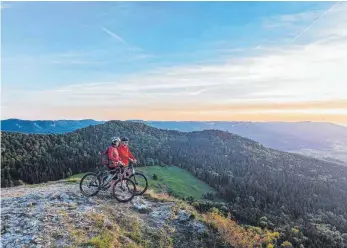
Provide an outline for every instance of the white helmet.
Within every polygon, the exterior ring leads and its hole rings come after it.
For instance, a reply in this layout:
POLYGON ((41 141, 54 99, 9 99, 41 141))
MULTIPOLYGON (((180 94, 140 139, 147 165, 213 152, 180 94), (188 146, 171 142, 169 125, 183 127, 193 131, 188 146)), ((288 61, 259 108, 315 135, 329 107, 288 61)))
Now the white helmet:
POLYGON ((121 141, 119 137, 112 137, 111 140, 112 144, 114 144, 121 141))

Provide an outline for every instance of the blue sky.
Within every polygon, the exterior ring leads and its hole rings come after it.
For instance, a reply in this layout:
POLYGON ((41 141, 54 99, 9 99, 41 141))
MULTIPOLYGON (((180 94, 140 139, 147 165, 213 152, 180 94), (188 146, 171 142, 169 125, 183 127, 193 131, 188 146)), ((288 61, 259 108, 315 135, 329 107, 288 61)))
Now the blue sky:
MULTIPOLYGON (((235 112, 235 104, 267 104, 272 101, 281 101, 286 98, 286 104, 320 101, 346 100, 339 90, 327 90, 329 75, 336 81, 333 85, 342 88, 341 79, 345 74, 343 70, 336 71, 331 64, 324 64, 330 71, 322 72, 328 78, 321 82, 323 90, 309 96, 296 93, 300 87, 307 89, 313 86, 312 75, 304 75, 300 78, 289 78, 285 69, 293 65, 293 59, 299 59, 302 65, 313 65, 308 58, 322 50, 312 45, 324 44, 324 52, 315 63, 346 63, 342 58, 329 55, 328 51, 337 52, 345 49, 341 41, 330 42, 328 47, 324 41, 329 37, 345 38, 343 19, 347 4, 341 2, 335 6, 333 2, 49 2, 4 2, 1 10, 2 32, 2 102, 4 117, 13 117, 49 119, 74 118, 121 119, 142 117, 139 112, 151 111, 148 119, 168 119, 162 112, 170 109, 177 120, 199 113, 194 119, 215 118, 235 112), (283 73, 269 77, 267 70, 282 63, 283 73), (186 105, 195 106, 190 113, 184 113, 186 105), (105 106, 109 108, 106 112, 96 113, 97 109, 105 106), (207 113, 200 113, 206 106, 213 108, 207 113), (335 33, 331 33, 331 27, 336 27, 335 33), (18 99, 17 95, 23 95, 24 99, 18 99), (32 113, 28 114, 27 107, 32 113)), ((333 114, 342 113, 334 108, 333 114)), ((302 73, 300 68, 291 68, 302 73)), ((319 67, 313 67, 311 74, 319 67)), ((292 107, 296 112, 301 109, 292 107)))

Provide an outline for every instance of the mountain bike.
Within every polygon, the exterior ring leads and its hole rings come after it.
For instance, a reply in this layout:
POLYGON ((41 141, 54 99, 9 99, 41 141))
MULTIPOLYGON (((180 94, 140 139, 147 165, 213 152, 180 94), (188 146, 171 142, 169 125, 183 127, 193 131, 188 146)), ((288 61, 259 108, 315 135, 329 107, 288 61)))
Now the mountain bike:
POLYGON ((130 164, 128 167, 128 172, 131 173, 128 177, 130 179, 134 182, 136 186, 136 190, 135 195, 141 195, 145 193, 148 187, 148 182, 147 178, 144 174, 140 172, 136 172, 134 167, 134 163, 130 163, 130 164))
MULTIPOLYGON (((148 187, 148 181, 146 177, 143 173, 135 171, 134 166, 135 165, 138 163, 131 161, 129 166, 127 167, 128 175, 127 177, 133 181, 135 183, 137 191, 136 190, 135 195, 141 195, 145 193, 148 187)), ((100 153, 100 164, 107 165, 108 163, 108 158, 107 158, 100 153)), ((102 175, 101 178, 105 178, 107 175, 105 174, 108 174, 108 169, 103 169, 107 171, 101 173, 106 175, 102 175)))
POLYGON ((80 190, 82 194, 88 197, 94 196, 98 194, 100 190, 105 191, 109 189, 113 180, 116 180, 112 188, 112 195, 120 202, 127 202, 133 199, 136 193, 136 186, 134 182, 126 176, 127 170, 122 166, 109 171, 107 168, 98 168, 96 172, 89 172, 83 176, 80 182, 80 190), (91 192, 88 191, 91 189, 91 192))

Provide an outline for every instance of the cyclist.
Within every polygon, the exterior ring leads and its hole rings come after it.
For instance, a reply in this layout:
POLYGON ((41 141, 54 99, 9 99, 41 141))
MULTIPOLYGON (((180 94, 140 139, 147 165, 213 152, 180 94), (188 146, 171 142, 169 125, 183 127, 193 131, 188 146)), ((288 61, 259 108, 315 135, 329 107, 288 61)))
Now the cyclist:
MULTIPOLYGON (((137 161, 134 156, 130 151, 128 146, 129 140, 127 137, 123 137, 121 140, 121 143, 118 148, 118 151, 120 159, 125 166, 126 167, 128 167, 129 163, 129 159, 132 163, 136 163, 137 161)), ((127 174, 130 175, 130 171, 128 170, 127 174)))
MULTIPOLYGON (((123 165, 124 167, 124 163, 121 161, 117 147, 118 148, 119 146, 121 141, 119 137, 112 137, 111 140, 111 144, 103 153, 103 155, 107 155, 107 163, 103 163, 109 168, 107 169, 112 170, 118 167, 123 165)), ((112 189, 112 187, 115 182, 115 180, 114 179, 111 183, 111 185, 110 189, 112 189)), ((116 173, 114 171, 110 173, 112 174, 116 173)))

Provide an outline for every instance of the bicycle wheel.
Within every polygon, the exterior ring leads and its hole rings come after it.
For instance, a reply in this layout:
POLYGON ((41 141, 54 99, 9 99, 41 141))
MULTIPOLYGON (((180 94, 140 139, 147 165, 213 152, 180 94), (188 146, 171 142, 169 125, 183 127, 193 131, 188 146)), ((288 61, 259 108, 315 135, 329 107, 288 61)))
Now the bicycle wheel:
POLYGON ((80 190, 82 194, 89 197, 98 194, 100 187, 101 181, 100 183, 100 178, 98 178, 97 174, 93 173, 87 173, 87 174, 83 176, 80 182, 80 190))
POLYGON ((136 189, 135 183, 131 180, 128 178, 123 178, 125 179, 117 180, 113 186, 112 191, 114 197, 120 202, 127 202, 131 200, 132 200, 135 195, 136 189))
POLYGON ((148 181, 145 175, 141 173, 135 172, 135 173, 130 175, 129 178, 130 179, 134 182, 136 186, 136 190, 135 195, 142 195, 147 190, 148 186, 148 181))

